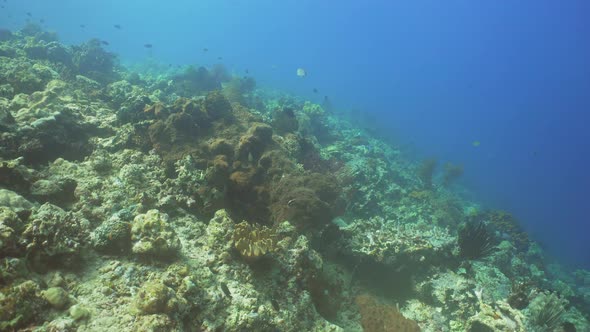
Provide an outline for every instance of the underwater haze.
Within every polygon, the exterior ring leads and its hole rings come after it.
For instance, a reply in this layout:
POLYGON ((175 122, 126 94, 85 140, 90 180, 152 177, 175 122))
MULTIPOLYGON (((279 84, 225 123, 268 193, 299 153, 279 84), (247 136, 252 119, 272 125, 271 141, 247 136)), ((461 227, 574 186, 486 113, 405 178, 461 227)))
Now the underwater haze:
MULTIPOLYGON (((165 314, 181 331, 191 315, 207 330, 230 330, 228 321, 263 319, 286 311, 286 305, 315 308, 303 330, 336 331, 345 325, 345 305, 358 305, 356 315, 364 331, 382 331, 372 328, 362 307, 374 307, 392 320, 408 318, 407 331, 449 330, 546 331, 589 328, 590 306, 590 31, 590 0, 523 0, 519 1, 421 0, 413 1, 243 0, 0 0, 0 29, 15 32, 33 23, 57 34, 64 45, 83 45, 94 38, 98 47, 114 54, 122 68, 108 73, 118 79, 55 67, 63 81, 88 95, 89 115, 71 121, 89 122, 88 149, 76 156, 23 157, 42 179, 64 159, 103 175, 93 163, 112 152, 112 168, 137 166, 146 177, 126 189, 125 204, 107 195, 108 190, 79 183, 76 196, 86 194, 104 210, 59 203, 19 188, 18 181, 2 180, 2 160, 18 160, 17 143, 0 143, 0 191, 11 190, 34 202, 32 220, 50 202, 105 224, 93 224, 93 242, 103 225, 117 219, 131 224, 155 218, 167 234, 181 234, 178 241, 167 238, 165 260, 211 256, 205 275, 220 282, 212 287, 187 280, 179 267, 162 268, 178 279, 166 305, 153 309, 119 287, 152 291, 142 264, 124 271, 125 261, 102 266, 100 271, 148 281, 111 286, 108 295, 130 297, 143 316, 165 314), (210 262, 241 262, 264 275, 275 275, 268 289, 288 287, 278 275, 320 266, 310 248, 319 251, 327 275, 286 281, 309 292, 311 300, 281 302, 282 294, 257 298, 269 284, 245 285, 249 269, 239 270, 240 281, 220 278, 229 268, 210 262), (203 66, 212 73, 222 65, 233 78, 257 85, 229 97, 231 80, 224 78, 197 92, 173 84, 190 65, 203 66), (227 113, 205 110, 215 90, 222 90, 243 131, 232 136, 227 113), (240 299, 256 299, 257 309, 247 309, 222 323, 211 318, 218 314, 211 302, 233 305, 240 299), (295 166, 274 160, 276 170, 260 175, 268 151, 279 145, 297 158, 295 166), (390 306, 362 295, 350 300, 357 284, 359 288, 385 287, 390 306), (320 189, 336 173, 342 191, 325 189, 320 205, 331 212, 314 214, 320 189), (173 116, 190 114, 200 133, 170 133, 168 126, 193 121, 173 116), (146 92, 134 115, 132 97, 115 95, 123 80, 132 93, 146 92), (348 238, 311 224, 318 219, 331 219, 348 238), (263 245, 241 247, 243 233, 267 237, 263 245), (231 254, 226 253, 206 235, 232 239, 231 254), (198 297, 206 311, 181 310, 191 296, 198 297), (165 191, 179 202, 174 208, 151 196, 165 191), (454 308, 452 303, 471 303, 464 312, 438 310, 440 302, 454 308), (387 227, 431 221, 434 228, 398 226, 412 236, 387 227), (284 185, 299 167, 313 174, 284 185), (158 189, 133 187, 170 176, 158 189), (78 74, 88 76, 98 88, 87 92, 78 74), (502 317, 507 326, 492 325, 479 316, 502 317), (306 252, 304 262, 281 255, 285 252, 306 252), (285 236, 298 240, 280 249, 276 237, 285 236), (343 253, 317 245, 335 239, 343 253), (279 270, 257 257, 273 255, 279 270), (493 226, 494 234, 464 225, 493 226), (293 197, 284 187, 307 187, 293 197), (448 274, 427 274, 443 266, 454 272, 448 274), (339 177, 344 163, 354 176, 339 177), (392 255, 416 243, 407 256, 392 255), (560 318, 543 321, 543 309, 560 318), (488 271, 488 266, 502 266, 503 275, 488 271), (212 163, 222 175, 211 176, 208 168, 212 163), (264 142, 270 140, 259 150, 244 145, 264 142), (236 234, 219 236, 231 224, 236 234), (296 135, 300 158, 291 150, 296 135), (302 220, 288 227, 277 220, 302 220), (193 181, 208 189, 190 191, 193 181), (187 227, 190 218, 199 219, 198 227, 187 227), (157 171, 155 155, 167 166, 157 171), (227 142, 216 144, 215 129, 227 142), (114 109, 112 117, 100 113, 110 106, 114 109), (486 258, 495 257, 493 263, 477 265, 486 258), (451 299, 439 294, 468 294, 451 299), (133 130, 125 144, 117 141, 133 130), (196 140, 206 142, 207 148, 196 147, 196 140), (500 248, 494 252, 477 241, 500 248), (300 207, 305 213, 285 212, 300 207), (127 71, 140 73, 135 81, 127 71), (390 305, 402 303, 397 312, 390 305), (429 290, 440 295, 423 296, 429 290)), ((17 83, 0 80, 0 108, 4 100, 14 119, 14 127, 0 123, 0 134, 27 132, 16 128, 30 120, 34 130, 38 116, 20 112, 17 83), (2 85, 12 85, 14 94, 3 92, 2 85)), ((14 48, 51 47, 25 34, 5 39, 14 48)), ((137 255, 141 263, 148 255, 122 245, 115 254, 92 242, 99 255, 137 255)), ((0 46, 0 60, 26 54, 28 66, 50 63, 27 52, 4 52, 0 46)), ((235 323, 244 330, 284 331, 280 324, 263 326, 235 323)), ((116 191, 129 185, 120 175, 104 186, 116 191)), ((8 325, 0 313, 0 328, 23 328, 23 324, 8 325)), ((51 81, 24 94, 48 91, 51 81)), ((154 285, 154 294, 171 294, 154 285)), ((0 259, 14 255, 5 254, 0 240, 0 259)), ((48 274, 53 265, 34 272, 48 274)), ((52 305, 56 296, 44 295, 52 305)))

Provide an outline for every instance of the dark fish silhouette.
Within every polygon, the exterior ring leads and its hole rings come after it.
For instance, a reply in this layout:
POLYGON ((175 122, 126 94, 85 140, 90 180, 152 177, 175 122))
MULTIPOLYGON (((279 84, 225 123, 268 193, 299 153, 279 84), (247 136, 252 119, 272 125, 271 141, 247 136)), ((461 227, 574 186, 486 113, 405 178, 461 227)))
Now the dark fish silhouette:
POLYGON ((203 52, 208 52, 208 48, 203 48, 203 52))
POLYGON ((120 30, 121 29, 122 29, 121 25, 117 24, 115 24, 114 27, 115 28, 120 30))
POLYGON ((143 45, 145 46, 143 47, 147 48, 151 48, 154 46, 152 44, 148 43, 143 45))
POLYGON ((316 93, 318 93, 318 89, 317 88, 313 88, 313 92, 316 93))
POLYGON ((249 70, 247 68, 245 71, 246 74, 249 74, 249 70))
POLYGON ((278 302, 276 299, 273 298, 269 301, 271 301, 271 305, 272 305, 275 311, 279 311, 280 309, 278 302))
POLYGON ((43 19, 39 19, 40 24, 41 23, 45 23, 45 20, 43 19))
POLYGON ((29 17, 32 17, 32 14, 29 12, 28 12, 25 14, 29 17))
POLYGON ((221 289, 225 295, 227 297, 231 299, 232 299, 232 296, 230 291, 227 285, 227 284, 222 282, 220 285, 221 287, 221 289))
POLYGON ((109 44, 109 42, 104 40, 102 40, 101 43, 102 44, 106 46, 110 45, 109 44))
POLYGON ((224 59, 220 56, 216 59, 220 60, 224 59))
POLYGON ((79 26, 80 28, 84 28, 87 26, 84 24, 80 24, 79 26))

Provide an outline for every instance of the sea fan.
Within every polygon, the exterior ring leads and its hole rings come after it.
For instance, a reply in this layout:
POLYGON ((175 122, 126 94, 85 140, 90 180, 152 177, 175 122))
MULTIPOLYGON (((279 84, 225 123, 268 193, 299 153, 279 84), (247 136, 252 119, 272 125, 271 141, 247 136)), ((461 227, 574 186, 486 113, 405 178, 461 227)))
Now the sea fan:
POLYGON ((460 255, 467 259, 476 259, 485 257, 491 254, 495 249, 496 242, 493 235, 483 222, 478 223, 467 223, 459 232, 458 242, 460 249, 460 255))

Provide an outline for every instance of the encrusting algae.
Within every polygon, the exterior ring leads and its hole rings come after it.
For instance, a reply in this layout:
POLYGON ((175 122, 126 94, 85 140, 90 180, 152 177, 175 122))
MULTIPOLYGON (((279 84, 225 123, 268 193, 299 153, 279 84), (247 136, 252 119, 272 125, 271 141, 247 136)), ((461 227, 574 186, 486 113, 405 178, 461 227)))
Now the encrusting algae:
POLYGON ((434 158, 415 166, 401 152, 354 126, 348 119, 313 102, 259 88, 253 78, 231 77, 222 66, 178 68, 151 65, 134 71, 122 67, 99 39, 72 47, 61 44, 55 36, 32 24, 17 32, 0 31, 0 331, 15 331, 493 331, 590 330, 590 272, 581 270, 572 274, 545 259, 540 246, 526 236, 513 217, 502 212, 482 210, 477 203, 460 198, 451 191, 464 169, 448 163, 439 178, 434 158))

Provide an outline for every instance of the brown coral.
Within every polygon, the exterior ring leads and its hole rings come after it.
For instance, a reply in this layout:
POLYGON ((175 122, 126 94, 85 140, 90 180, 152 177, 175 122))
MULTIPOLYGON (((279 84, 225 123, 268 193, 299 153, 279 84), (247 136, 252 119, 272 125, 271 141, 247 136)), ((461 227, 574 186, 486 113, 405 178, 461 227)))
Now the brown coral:
POLYGON ((396 307, 386 304, 379 303, 378 301, 371 296, 364 294, 358 296, 355 301, 359 309, 361 316, 361 322, 364 332, 407 332, 420 331, 418 324, 416 322, 406 318, 402 315, 396 307))
POLYGON ((329 223, 336 214, 338 207, 340 192, 336 178, 327 175, 315 173, 299 176, 284 176, 274 188, 271 194, 272 203, 270 207, 273 220, 276 222, 281 222, 285 220, 289 220, 301 227, 316 227, 329 223))

